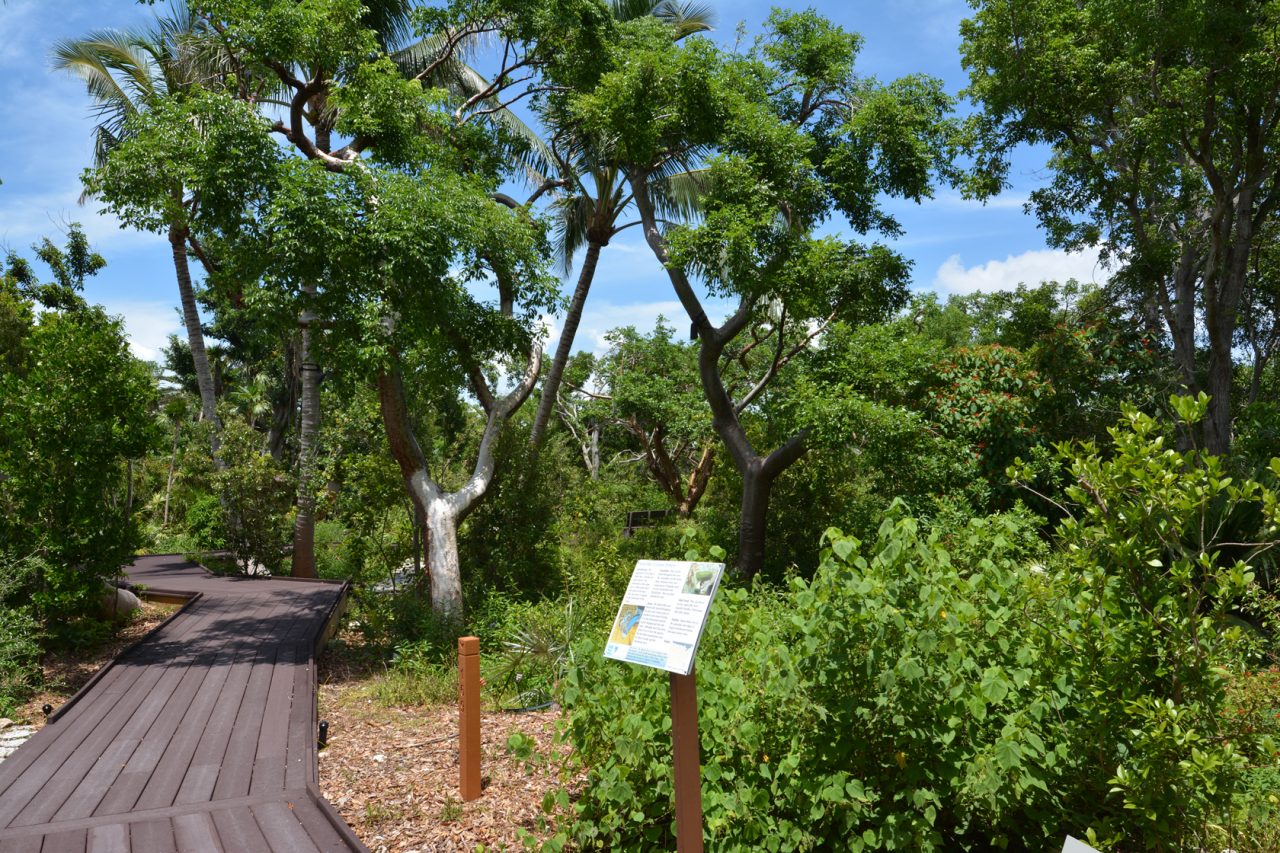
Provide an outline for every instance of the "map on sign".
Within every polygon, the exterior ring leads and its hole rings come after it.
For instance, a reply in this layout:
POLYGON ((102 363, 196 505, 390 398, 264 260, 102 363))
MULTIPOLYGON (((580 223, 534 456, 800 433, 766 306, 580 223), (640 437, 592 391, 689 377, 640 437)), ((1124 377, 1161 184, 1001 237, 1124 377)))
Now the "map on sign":
POLYGON ((605 651, 605 657, 688 675, 711 605, 725 566, 717 563, 640 560, 636 566, 611 629, 605 651))

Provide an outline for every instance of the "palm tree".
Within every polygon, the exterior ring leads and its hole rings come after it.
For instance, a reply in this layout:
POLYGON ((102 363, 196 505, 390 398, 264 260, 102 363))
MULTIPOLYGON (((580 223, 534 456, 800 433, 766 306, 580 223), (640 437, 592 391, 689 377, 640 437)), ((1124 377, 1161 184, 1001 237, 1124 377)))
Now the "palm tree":
MULTIPOLYGON (((114 148, 124 139, 130 119, 150 109, 158 100, 187 89, 216 75, 202 25, 181 0, 174 3, 171 16, 158 18, 152 30, 128 32, 112 30, 96 31, 81 39, 65 39, 55 42, 52 53, 54 68, 70 72, 81 79, 94 103, 92 114, 98 122, 94 130, 94 165, 102 166, 114 148)), ((168 236, 177 279, 184 324, 195 367, 201 403, 201 418, 212 423, 211 450, 216 466, 221 467, 214 382, 196 304, 188 258, 189 225, 177 217, 169 223, 168 236)))
MULTIPOLYGON (((618 224, 631 202, 627 176, 609 154, 608 146, 592 140, 570 139, 566 147, 568 152, 558 159, 570 191, 555 201, 557 246, 566 274, 571 270, 576 252, 585 245, 586 249, 575 290, 569 304, 555 353, 547 373, 529 441, 536 451, 544 441, 547 425, 556 403, 564 370, 570 355, 601 251, 618 232, 637 223, 618 224)), ((613 17, 622 22, 650 15, 669 24, 676 39, 710 29, 715 16, 709 6, 694 2, 679 3, 675 0, 612 0, 613 17)), ((696 211, 697 177, 685 164, 667 163, 668 168, 651 176, 651 191, 664 216, 688 217, 696 211)))

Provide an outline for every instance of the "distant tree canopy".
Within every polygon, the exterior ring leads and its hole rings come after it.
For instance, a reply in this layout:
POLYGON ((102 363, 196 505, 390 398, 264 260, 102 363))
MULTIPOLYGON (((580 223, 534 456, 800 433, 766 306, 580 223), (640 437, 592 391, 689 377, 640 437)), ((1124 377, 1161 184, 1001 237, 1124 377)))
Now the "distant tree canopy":
POLYGON ((970 95, 980 106, 981 155, 996 176, 1004 174, 1012 148, 1027 141, 1051 145, 1052 182, 1031 194, 1033 206, 1053 245, 1069 248, 1097 245, 1117 267, 1116 286, 1129 289, 1154 335, 1162 327, 1186 392, 1207 391, 1212 400, 1198 438, 1212 454, 1230 450, 1235 341, 1246 294, 1280 199, 1280 35, 1280 5, 1272 0, 1220 3, 1107 0, 982 0, 963 27, 962 55, 971 77, 970 95))

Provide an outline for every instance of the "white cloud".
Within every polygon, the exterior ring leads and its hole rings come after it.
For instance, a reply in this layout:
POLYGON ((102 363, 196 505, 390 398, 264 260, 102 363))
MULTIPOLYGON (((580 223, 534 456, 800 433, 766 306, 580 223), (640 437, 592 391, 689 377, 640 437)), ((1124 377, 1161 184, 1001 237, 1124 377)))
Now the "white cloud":
POLYGON ((102 305, 109 315, 122 317, 133 354, 139 358, 158 362, 161 350, 167 345, 169 334, 182 334, 181 319, 174 304, 160 301, 118 300, 105 299, 102 305))
POLYGON ((1102 283, 1109 279, 1094 250, 1071 253, 1059 250, 1046 249, 1028 251, 1018 255, 1011 255, 1002 260, 992 260, 967 268, 959 254, 951 255, 937 270, 932 285, 935 290, 947 294, 967 294, 979 291, 1013 290, 1020 284, 1034 286, 1046 281, 1065 281, 1073 278, 1083 283, 1102 283))

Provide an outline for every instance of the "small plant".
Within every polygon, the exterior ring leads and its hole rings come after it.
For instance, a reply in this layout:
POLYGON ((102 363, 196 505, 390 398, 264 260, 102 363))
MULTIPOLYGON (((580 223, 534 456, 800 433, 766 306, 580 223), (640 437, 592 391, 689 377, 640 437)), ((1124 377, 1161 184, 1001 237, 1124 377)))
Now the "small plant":
POLYGON ((400 821, 405 817, 403 809, 399 805, 393 804, 389 805, 377 800, 371 800, 364 805, 364 819, 367 824, 378 825, 400 821))
POLYGON ((571 599, 562 603, 550 602, 520 612, 503 646, 496 668, 491 677, 493 683, 514 696, 517 703, 527 708, 549 702, 555 687, 573 661, 572 645, 580 632, 581 620, 571 599))
POLYGON ((457 702, 458 688, 456 667, 433 660, 431 646, 427 643, 404 643, 396 647, 396 656, 384 676, 375 680, 368 689, 373 699, 385 707, 428 706, 457 702))
POLYGON ((463 817, 463 804, 458 800, 451 796, 446 794, 444 803, 439 816, 439 820, 446 823, 458 821, 463 817))
POLYGON ((508 737, 506 743, 506 751, 521 764, 526 774, 531 773, 537 766, 543 762, 543 758, 537 751, 538 745, 535 739, 519 731, 514 731, 508 737))

